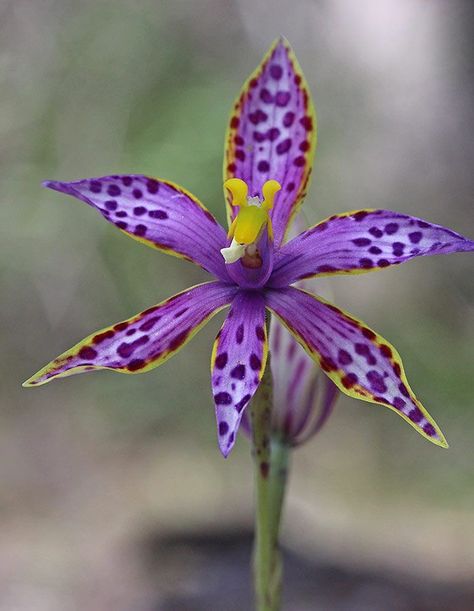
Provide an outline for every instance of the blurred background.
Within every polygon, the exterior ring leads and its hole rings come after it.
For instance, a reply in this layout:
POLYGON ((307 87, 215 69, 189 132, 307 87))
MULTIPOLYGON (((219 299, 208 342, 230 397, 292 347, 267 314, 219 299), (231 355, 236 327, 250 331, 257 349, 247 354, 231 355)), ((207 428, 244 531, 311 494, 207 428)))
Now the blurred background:
MULTIPOLYGON (((223 140, 229 109, 243 82, 277 34, 288 36, 312 88, 319 119, 319 149, 305 211, 310 223, 339 211, 379 206, 413 214, 473 236, 473 2, 456 0, 302 0, 293 6, 282 0, 176 0, 172 3, 147 0, 0 0, 0 361, 0 611, 149 611, 250 609, 249 568, 253 498, 249 445, 242 435, 229 460, 222 459, 217 448, 208 365, 212 342, 224 316, 219 314, 180 354, 157 370, 141 376, 122 376, 109 371, 71 378, 34 390, 20 388, 21 382, 62 351, 95 330, 128 317, 205 278, 203 271, 129 240, 79 202, 39 187, 44 178, 68 180, 114 173, 146 173, 176 181, 192 191, 224 222, 221 174, 223 140)), ((285 589, 286 610, 474 610, 474 423, 473 396, 474 295, 472 258, 461 254, 420 260, 376 274, 334 278, 331 286, 338 304, 366 321, 398 347, 413 388, 442 428, 451 446, 448 451, 429 444, 390 410, 342 397, 321 434, 295 453, 282 534, 287 566, 285 589)))

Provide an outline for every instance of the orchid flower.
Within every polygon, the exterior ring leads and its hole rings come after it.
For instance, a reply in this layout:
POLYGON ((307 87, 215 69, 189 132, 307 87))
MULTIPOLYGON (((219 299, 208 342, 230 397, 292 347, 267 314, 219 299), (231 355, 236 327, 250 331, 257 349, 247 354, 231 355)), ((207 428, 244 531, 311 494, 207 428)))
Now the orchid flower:
POLYGON ((255 72, 250 76, 234 105, 226 137, 224 176, 229 226, 228 233, 194 195, 169 181, 138 175, 116 175, 71 182, 47 181, 45 186, 84 201, 125 234, 156 249, 198 264, 215 279, 188 289, 139 314, 88 336, 25 382, 26 387, 43 384, 55 378, 98 369, 109 369, 125 373, 141 373, 159 366, 180 350, 215 313, 230 305, 230 309, 212 349, 211 375, 220 450, 227 457, 233 446, 244 410, 255 393, 265 371, 268 349, 265 309, 272 311, 342 392, 359 399, 388 406, 413 426, 424 437, 438 445, 447 447, 444 435, 409 387, 398 352, 383 338, 359 320, 318 296, 291 285, 305 278, 379 270, 421 256, 474 250, 474 242, 444 227, 408 215, 386 210, 367 209, 334 215, 285 242, 285 234, 308 189, 316 140, 316 119, 308 87, 291 48, 283 38, 275 42, 255 72))

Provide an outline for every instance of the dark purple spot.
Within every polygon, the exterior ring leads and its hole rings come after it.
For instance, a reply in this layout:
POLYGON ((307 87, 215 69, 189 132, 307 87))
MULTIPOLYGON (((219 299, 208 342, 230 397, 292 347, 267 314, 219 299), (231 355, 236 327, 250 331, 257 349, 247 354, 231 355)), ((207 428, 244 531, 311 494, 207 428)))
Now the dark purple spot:
POLYGON ((274 127, 273 127, 269 129, 266 134, 267 139, 272 142, 276 140, 280 135, 280 131, 278 128, 274 127))
POLYGON ((236 410, 240 413, 246 405, 251 398, 251 396, 250 394, 246 394, 235 406, 236 410))
POLYGON ((142 198, 143 194, 143 192, 139 189, 134 189, 132 193, 134 198, 137 199, 138 199, 142 198))
POLYGON ((127 322, 122 322, 117 324, 113 327, 115 331, 122 331, 128 327, 129 323, 127 322))
POLYGON ((306 161, 304 156, 299 156, 293 161, 294 165, 298 167, 302 167, 305 165, 306 161))
POLYGON ((414 408, 409 412, 408 416, 411 421, 415 423, 419 423, 423 418, 423 414, 419 408, 414 408))
POLYGON ((380 228, 376 227, 371 227, 368 231, 370 234, 377 238, 379 238, 383 236, 383 232, 380 228))
POLYGON ((287 138, 279 143, 276 147, 276 151, 278 155, 281 155, 288 152, 291 146, 292 142, 291 138, 287 138))
POLYGON ((386 259, 379 259, 377 263, 378 266, 384 268, 382 267, 386 267, 390 265, 390 262, 386 259))
POLYGON ((313 128, 312 118, 309 116, 304 116, 304 117, 300 119, 300 123, 307 131, 311 131, 313 128))
POLYGON ((91 181, 90 184, 90 190, 94 193, 100 193, 102 189, 102 184, 98 181, 91 181))
POLYGON ((145 236, 146 232, 147 232, 147 228, 146 226, 142 224, 138 224, 135 229, 135 235, 140 236, 140 237, 145 236))
POLYGON ((115 224, 119 229, 126 230, 128 226, 128 224, 126 222, 122 221, 117 221, 115 224))
POLYGON ((360 343, 356 343, 355 346, 355 352, 359 355, 364 357, 369 365, 374 365, 376 364, 376 360, 371 351, 369 347, 365 344, 360 343))
POLYGON ((134 359, 127 365, 127 369, 130 371, 136 371, 146 366, 146 361, 142 359, 134 359))
POLYGON ((215 362, 215 367, 221 370, 226 366, 228 360, 228 356, 226 352, 223 352, 216 357, 215 362))
POLYGON ((359 247, 361 247, 368 246, 371 242, 372 241, 368 238, 357 238, 352 240, 353 244, 359 247))
POLYGON ((214 395, 214 400, 217 406, 218 405, 230 405, 232 402, 232 398, 230 394, 226 392, 221 392, 214 395))
POLYGON ((400 383, 398 387, 402 395, 406 396, 404 397, 409 397, 409 392, 405 384, 404 383, 400 383))
POLYGON ((115 200, 107 200, 104 205, 108 210, 112 211, 116 210, 118 204, 117 203, 115 200))
POLYGON ((373 267, 373 262, 371 259, 367 258, 361 258, 359 261, 360 266, 365 269, 369 269, 373 267))
POLYGON ((260 172, 268 172, 270 168, 269 164, 267 161, 263 160, 258 163, 257 168, 260 172))
POLYGON ((286 112, 283 118, 283 123, 284 127, 288 128, 289 127, 293 124, 295 118, 295 114, 293 112, 289 111, 287 112, 286 112))
POLYGON ((320 359, 320 365, 323 370, 327 372, 334 371, 336 371, 338 368, 333 359, 329 357, 321 356, 320 359))
POLYGON ((237 366, 233 368, 230 374, 232 378, 242 380, 245 378, 245 374, 246 370, 245 365, 241 364, 238 364, 237 366))
POLYGON ((237 344, 241 344, 243 342, 244 336, 244 329, 243 324, 240 324, 236 332, 236 340, 237 344))
POLYGON ((235 116, 231 117, 230 126, 232 129, 236 129, 239 125, 240 121, 239 117, 235 116))
POLYGON ((363 327, 362 330, 362 335, 368 339, 373 340, 376 338, 376 334, 374 332, 367 328, 363 327))
POLYGON ((173 318, 176 319, 180 317, 187 312, 189 308, 187 307, 184 308, 175 313, 173 318))
POLYGON ((354 386, 358 381, 358 378, 356 374, 352 373, 348 373, 348 374, 344 376, 341 380, 342 383, 345 388, 350 388, 354 386))
POLYGON ((429 436, 431 437, 436 435, 436 433, 435 429, 431 423, 426 423, 423 427, 424 432, 429 436))
POLYGON ((409 233, 408 236, 411 242, 415 244, 417 244, 421 241, 422 237, 422 232, 417 231, 415 232, 409 233))
POLYGON ((299 146, 300 151, 305 152, 307 152, 308 151, 310 147, 310 143, 306 140, 305 140, 301 142, 299 146))
POLYGON ((146 213, 146 208, 142 206, 136 206, 133 211, 136 216, 141 216, 146 213))
POLYGON ((147 191, 151 194, 155 194, 158 192, 159 188, 159 183, 157 180, 153 179, 148 179, 146 185, 147 191))
POLYGON ((254 353, 252 353, 249 360, 250 366, 252 370, 256 371, 261 369, 262 364, 260 358, 254 353))
POLYGON ((269 104, 273 102, 273 97, 267 88, 263 88, 260 93, 260 98, 264 103, 269 104))
POLYGON ((110 184, 107 189, 107 193, 112 196, 118 196, 121 194, 121 190, 117 185, 113 184, 110 184))
POLYGON ((391 358, 392 356, 392 352, 391 348, 387 345, 385 344, 381 344, 379 347, 380 351, 382 355, 388 358, 391 358))
POLYGON ((187 338, 189 334, 189 329, 186 330, 178 334, 169 344, 169 350, 172 351, 176 350, 176 349, 182 345, 187 338))
POLYGON ((132 355, 135 350, 140 346, 148 343, 150 339, 148 335, 144 335, 130 343, 121 343, 117 349, 117 352, 121 357, 126 358, 132 355))
POLYGON ((286 187, 286 190, 289 192, 293 191, 295 187, 295 183, 294 182, 290 182, 286 187))
POLYGON ((369 249, 369 253, 377 255, 382 253, 382 249, 376 246, 371 246, 369 249))
POLYGON ((405 400, 399 397, 395 397, 393 401, 393 403, 394 407, 400 410, 402 410, 406 404, 405 400))
POLYGON ((168 214, 165 211, 161 210, 153 210, 148 213, 148 215, 152 218, 163 220, 165 220, 168 218, 168 214))
POLYGON ((281 107, 285 107, 288 103, 290 101, 291 95, 289 91, 278 91, 276 95, 275 101, 277 106, 281 107))
POLYGON ((155 316, 142 323, 139 328, 142 331, 147 331, 151 330, 154 326, 161 318, 161 316, 155 316))
POLYGON ((124 176, 120 178, 124 186, 128 186, 127 187, 131 185, 133 181, 132 177, 128 176, 124 176))
POLYGON ((243 162, 243 160, 244 162, 246 157, 245 152, 243 149, 237 149, 235 152, 235 157, 239 160, 243 162))
POLYGON ((105 331, 94 336, 92 340, 94 344, 98 344, 101 343, 107 339, 111 339, 115 334, 114 331, 109 329, 109 330, 105 331))
POLYGON ((350 353, 343 349, 340 349, 338 353, 338 359, 340 364, 342 365, 346 365, 351 364, 353 360, 351 355, 350 354, 350 353))
POLYGON ((388 223, 385 227, 385 232, 387 235, 391 235, 396 233, 398 231, 399 227, 400 226, 396 223, 392 222, 390 223, 388 223))
POLYGON ((384 381, 383 377, 378 371, 374 370, 370 370, 366 375, 371 387, 374 391, 379 393, 383 393, 387 392, 387 387, 384 381))
POLYGON ((257 338, 261 341, 264 341, 265 339, 265 332, 262 326, 258 325, 257 325, 255 329, 256 334, 257 338))
POLYGON ((249 119, 252 124, 256 125, 267 120, 268 119, 268 115, 260 109, 258 109, 253 113, 249 114, 249 119))
POLYGON ((86 346, 80 349, 78 356, 82 359, 87 360, 91 360, 97 357, 97 351, 92 348, 93 347, 86 346))
POLYGON ((253 137, 255 141, 260 143, 264 141, 266 138, 266 134, 262 133, 263 132, 254 131, 253 133, 253 137))
POLYGON ((126 330, 126 336, 130 336, 134 335, 137 331, 137 330, 133 328, 126 330))
POLYGON ((116 217, 119 218, 126 218, 128 216, 127 212, 123 210, 119 210, 116 214, 116 217))
POLYGON ((393 250, 393 254, 396 256, 402 256, 403 254, 404 249, 405 245, 403 243, 399 242, 395 242, 392 244, 393 250))
POLYGON ((394 364, 393 362, 392 368, 394 372, 397 377, 400 377, 401 371, 401 367, 399 363, 395 362, 394 364))
POLYGON ((368 212, 364 210, 362 210, 357 212, 353 215, 353 219, 357 222, 361 222, 368 214, 368 212))
POLYGON ((276 80, 280 80, 282 76, 283 72, 281 66, 276 64, 272 64, 270 67, 270 74, 272 78, 276 80))
POLYGON ((430 224, 424 221, 418 219, 417 224, 420 228, 429 228, 430 226, 430 224))
POLYGON ((219 425, 219 435, 222 436, 226 435, 229 429, 229 427, 227 423, 225 422, 220 422, 219 425))
POLYGON ((335 266, 327 265, 322 265, 317 267, 317 272, 320 273, 328 273, 332 272, 337 271, 337 268, 333 267, 335 266))

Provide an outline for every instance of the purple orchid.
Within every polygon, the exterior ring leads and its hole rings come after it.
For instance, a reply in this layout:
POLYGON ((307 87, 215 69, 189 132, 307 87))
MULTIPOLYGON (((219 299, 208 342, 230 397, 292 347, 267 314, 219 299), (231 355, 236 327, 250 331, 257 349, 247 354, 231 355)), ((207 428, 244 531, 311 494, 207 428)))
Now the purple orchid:
POLYGON ((285 40, 277 40, 245 85, 234 106, 227 134, 224 173, 230 229, 228 235, 206 208, 189 192, 170 182, 139 175, 112 176, 69 182, 46 181, 45 186, 78 198, 99 211, 104 218, 135 239, 164 252, 192 261, 214 276, 216 280, 192 287, 129 319, 92 334, 46 366, 24 384, 30 386, 44 384, 54 378, 97 369, 109 369, 126 373, 145 372, 159 365, 180 350, 215 313, 230 304, 230 310, 214 344, 212 356, 212 383, 221 452, 227 456, 233 447, 242 414, 257 389, 265 369, 268 353, 265 308, 273 312, 329 377, 346 394, 369 402, 380 403, 397 412, 426 438, 439 446, 448 446, 442 432, 409 388, 398 353, 388 342, 357 319, 319 297, 291 285, 302 279, 325 275, 368 272, 399 264, 419 256, 474 250, 474 242, 446 228, 407 215, 385 210, 361 210, 332 216, 285 243, 285 233, 307 191, 316 141, 316 120, 308 88, 291 48, 285 40))

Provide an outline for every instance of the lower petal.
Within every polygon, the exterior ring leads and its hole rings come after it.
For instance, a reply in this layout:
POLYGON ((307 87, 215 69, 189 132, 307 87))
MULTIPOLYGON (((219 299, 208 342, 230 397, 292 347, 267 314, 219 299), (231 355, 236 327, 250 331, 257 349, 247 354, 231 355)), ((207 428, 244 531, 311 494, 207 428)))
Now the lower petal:
POLYGON ((182 348, 206 323, 212 316, 232 301, 236 291, 235 287, 217 282, 210 282, 190 288, 127 320, 92 334, 58 357, 25 382, 24 386, 35 386, 44 384, 56 378, 99 369, 109 369, 125 373, 141 373, 151 370, 164 362, 182 348))
POLYGON ((226 457, 230 452, 235 442, 243 412, 259 386, 266 364, 268 349, 265 322, 265 306, 263 296, 254 291, 241 291, 235 297, 228 315, 215 340, 211 362, 212 382, 218 431, 218 440, 222 454, 226 457))
POLYGON ((406 378, 399 354, 386 340, 370 329, 363 323, 331 304, 310 294, 292 287, 278 290, 268 290, 266 294, 266 305, 276 314, 295 337, 338 387, 342 391, 350 396, 370 402, 382 404, 395 411, 415 428, 419 433, 432 442, 443 447, 447 447, 447 443, 440 429, 413 393, 406 378))

